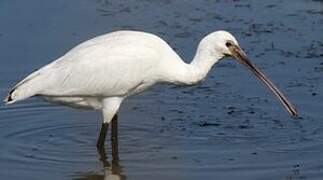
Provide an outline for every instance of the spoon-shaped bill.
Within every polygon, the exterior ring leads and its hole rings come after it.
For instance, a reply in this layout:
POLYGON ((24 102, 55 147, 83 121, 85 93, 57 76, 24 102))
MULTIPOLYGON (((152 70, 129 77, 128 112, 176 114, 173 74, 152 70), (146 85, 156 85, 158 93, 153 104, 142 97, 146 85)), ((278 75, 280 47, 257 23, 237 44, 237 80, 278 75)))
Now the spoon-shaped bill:
POLYGON ((237 59, 238 61, 244 65, 256 75, 276 96, 283 105, 290 115, 294 117, 297 117, 298 115, 297 111, 295 107, 273 83, 263 72, 261 72, 259 68, 258 68, 253 64, 251 62, 248 58, 246 54, 244 52, 239 46, 233 45, 229 47, 233 57, 237 59))

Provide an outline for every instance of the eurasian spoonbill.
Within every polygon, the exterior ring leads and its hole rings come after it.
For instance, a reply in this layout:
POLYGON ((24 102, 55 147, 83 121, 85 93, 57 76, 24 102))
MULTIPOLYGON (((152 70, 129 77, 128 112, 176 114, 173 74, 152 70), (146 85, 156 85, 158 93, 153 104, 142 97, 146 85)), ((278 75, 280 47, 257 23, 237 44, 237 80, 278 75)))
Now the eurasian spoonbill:
POLYGON ((197 49, 196 54, 192 62, 187 65, 166 42, 157 36, 146 32, 130 31, 116 31, 99 36, 78 45, 61 57, 49 64, 32 73, 16 85, 14 87, 4 101, 9 104, 34 96, 40 96, 49 101, 77 108, 82 108, 99 109, 103 111, 103 121, 99 137, 97 143, 98 148, 103 147, 108 126, 110 122, 114 117, 124 99, 130 96, 141 92, 158 83, 166 83, 182 85, 193 85, 202 81, 213 66, 215 64, 225 57, 230 56, 234 58, 244 65, 256 75, 277 97, 289 113, 293 116, 297 116, 296 109, 269 79, 254 65, 250 61, 245 53, 240 47, 235 37, 228 32, 224 31, 219 31, 213 32, 204 37, 200 42, 197 49))

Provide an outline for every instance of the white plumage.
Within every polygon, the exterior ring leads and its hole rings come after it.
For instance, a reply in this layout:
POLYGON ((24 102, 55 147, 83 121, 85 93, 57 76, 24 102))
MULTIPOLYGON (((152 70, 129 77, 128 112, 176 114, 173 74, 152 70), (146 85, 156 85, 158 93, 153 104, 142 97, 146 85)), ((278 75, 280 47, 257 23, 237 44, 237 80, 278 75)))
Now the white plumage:
POLYGON ((25 99, 32 96, 41 96, 50 101, 74 107, 99 109, 103 109, 103 122, 109 123, 118 110, 123 100, 127 97, 142 91, 157 83, 168 83, 188 85, 195 84, 204 79, 213 65, 225 56, 233 56, 250 69, 275 93, 283 104, 292 115, 296 115, 296 110, 281 93, 255 66, 250 63, 245 54, 240 48, 236 39, 229 33, 225 31, 217 31, 210 34, 203 38, 199 44, 196 54, 193 60, 190 64, 185 63, 173 50, 167 43, 155 35, 143 32, 131 31, 117 31, 93 38, 75 47, 64 55, 51 63, 34 72, 16 85, 5 100, 9 104, 25 99))

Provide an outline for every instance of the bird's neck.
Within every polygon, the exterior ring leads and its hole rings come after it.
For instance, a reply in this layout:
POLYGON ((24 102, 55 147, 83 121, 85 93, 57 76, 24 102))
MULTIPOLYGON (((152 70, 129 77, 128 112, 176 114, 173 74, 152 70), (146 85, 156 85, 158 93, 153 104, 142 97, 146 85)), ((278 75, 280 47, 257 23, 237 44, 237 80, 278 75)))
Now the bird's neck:
POLYGON ((191 63, 186 65, 186 69, 183 74, 182 84, 183 83, 187 85, 193 85, 198 83, 204 80, 208 73, 211 69, 213 65, 223 58, 223 55, 214 53, 214 52, 208 50, 207 48, 199 46, 197 50, 196 54, 191 63))

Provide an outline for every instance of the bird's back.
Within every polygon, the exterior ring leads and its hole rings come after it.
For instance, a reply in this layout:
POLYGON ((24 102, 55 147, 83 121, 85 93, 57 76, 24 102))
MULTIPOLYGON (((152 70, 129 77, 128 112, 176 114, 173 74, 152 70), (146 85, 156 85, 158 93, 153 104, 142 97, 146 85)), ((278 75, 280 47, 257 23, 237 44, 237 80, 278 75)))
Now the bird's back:
POLYGON ((179 58, 165 41, 152 34, 134 31, 117 31, 100 36, 84 42, 73 48, 63 56, 28 76, 22 81, 16 85, 10 96, 8 96, 7 100, 15 101, 24 99, 34 95, 55 96, 84 97, 82 96, 97 97, 124 96, 141 91, 158 81, 158 69, 160 62, 172 58, 174 62, 179 58))

